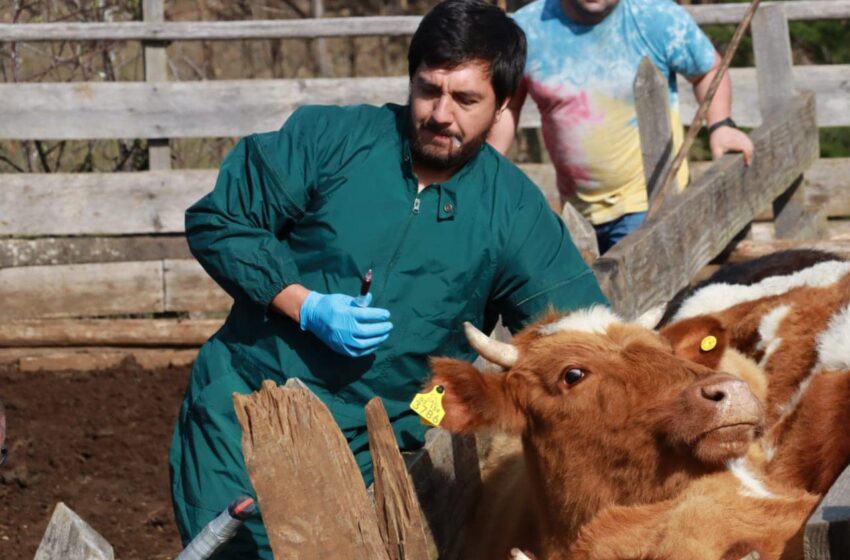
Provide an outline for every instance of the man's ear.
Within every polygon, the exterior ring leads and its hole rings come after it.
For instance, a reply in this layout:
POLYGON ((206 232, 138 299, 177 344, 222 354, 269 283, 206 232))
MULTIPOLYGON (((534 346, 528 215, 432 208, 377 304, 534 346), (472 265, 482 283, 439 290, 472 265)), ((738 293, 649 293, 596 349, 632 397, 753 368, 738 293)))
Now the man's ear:
POLYGON ((661 330, 660 334, 669 341, 673 348, 675 355, 700 364, 712 369, 717 369, 729 343, 729 334, 717 318, 706 316, 699 316, 673 323, 661 330))
POLYGON ((498 122, 506 110, 510 110, 509 108, 510 102, 511 104, 512 97, 506 97, 503 101, 501 105, 497 108, 495 116, 494 123, 498 122))
POLYGON ((425 387, 425 393, 438 385, 444 386, 442 404, 446 414, 439 426, 453 433, 473 433, 490 429, 495 429, 512 433, 519 433, 522 429, 524 419, 509 392, 505 373, 483 373, 468 362, 446 358, 432 358, 431 363, 432 375, 425 387))

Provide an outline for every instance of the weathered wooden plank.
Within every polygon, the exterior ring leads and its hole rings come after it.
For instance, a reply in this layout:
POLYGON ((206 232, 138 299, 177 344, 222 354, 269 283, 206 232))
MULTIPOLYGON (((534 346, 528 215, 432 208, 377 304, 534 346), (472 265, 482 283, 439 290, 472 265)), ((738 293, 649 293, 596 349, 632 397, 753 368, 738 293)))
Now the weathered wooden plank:
POLYGON ((250 478, 256 492, 273 553, 278 558, 364 558, 387 559, 372 506, 356 463, 345 439, 327 408, 309 390, 278 387, 271 381, 265 381, 261 389, 250 395, 234 395, 234 409, 243 431, 242 444, 243 453, 250 478))
MULTIPOLYGON (((213 189, 217 173, 215 169, 123 173, 35 174, 0 174, 0 235, 31 236, 78 235, 179 234, 184 233, 184 213, 186 208, 213 189)), ((90 239, 78 237, 71 239, 24 240, 20 239, 0 239, 0 267, 77 262, 101 262, 105 260, 145 260, 162 251, 158 258, 178 258, 190 255, 184 241, 165 237, 106 238, 90 239)), ((559 195, 556 188, 554 170, 550 164, 528 164, 520 166, 542 189, 553 207, 560 209, 559 195)))
MULTIPOLYGON (((753 19, 753 42, 756 64, 760 112, 764 115, 774 113, 781 109, 794 95, 793 78, 793 63, 788 23, 782 4, 761 8, 753 19)), ((774 225, 775 234, 778 238, 799 239, 809 239, 822 237, 826 232, 826 217, 825 213, 807 207, 806 184, 801 176, 793 181, 786 192, 782 193, 773 203, 774 225)))
POLYGON ((223 319, 48 319, 46 320, 16 320, 0 322, 0 347, 62 347, 81 346, 162 347, 197 347, 204 343, 223 323, 223 319))
POLYGON ((186 311, 208 313, 225 312, 229 310, 232 304, 232 299, 206 273, 196 260, 165 260, 164 265, 164 302, 165 310, 169 312, 179 312, 186 311))
MULTIPOLYGON (((259 131, 278 129, 295 108, 310 103, 350 104, 361 103, 382 104, 386 102, 405 103, 409 80, 405 77, 291 80, 250 80, 154 83, 132 82, 96 83, 92 82, 54 83, 0 84, 0 98, 6 100, 0 107, 0 139, 57 139, 223 137, 240 136, 259 131)), ((814 91, 817 96, 818 122, 820 126, 850 126, 850 65, 822 65, 794 67, 795 85, 802 90, 814 91)), ((754 126, 762 122, 758 110, 754 68, 742 68, 729 71, 735 90, 733 116, 740 125, 754 126)), ((696 104, 687 82, 683 79, 679 83, 682 120, 689 121, 695 112, 696 104)), ((528 102, 524 108, 520 123, 521 127, 539 127, 540 119, 535 103, 528 102)))
POLYGON ((814 249, 834 253, 846 259, 850 259, 850 239, 838 239, 836 240, 800 241, 790 240, 781 240, 763 241, 745 240, 737 243, 726 261, 732 263, 746 261, 766 255, 777 251, 800 248, 814 249))
MULTIPOLYGON (((421 16, 377 16, 373 17, 329 18, 314 20, 263 20, 216 22, 205 21, 149 23, 136 22, 90 23, 69 22, 36 24, 0 24, 0 41, 119 40, 173 41, 182 40, 286 39, 297 38, 366 36, 376 35, 395 36, 413 34, 421 20, 421 16)), ((790 20, 850 19, 850 0, 809 0, 784 2, 790 20)), ((683 5, 699 24, 737 24, 742 18, 747 5, 735 4, 716 4, 712 5, 683 5)), ((773 2, 764 2, 761 6, 768 6, 773 2)))
MULTIPOLYGON (((167 56, 166 49, 167 43, 159 41, 153 42, 148 41, 143 42, 145 77, 146 82, 162 82, 167 81, 167 56)), ((168 138, 161 139, 150 139, 148 143, 149 169, 154 170, 171 169, 171 152, 168 138)), ((144 22, 164 22, 164 0, 143 0, 142 11, 144 22)))
POLYGON ((5 320, 11 319, 86 316, 92 317, 122 314, 138 314, 164 312, 163 297, 163 276, 162 263, 157 261, 144 262, 24 267, 0 269, 0 319, 5 320))
MULTIPOLYGON (((674 156, 672 132, 669 105, 667 80, 647 57, 643 57, 634 85, 635 103, 645 179, 648 199, 654 202, 660 182, 666 177, 674 156)), ((672 186, 671 193, 679 192, 678 182, 672 186)))
POLYGON ((760 109, 763 114, 773 112, 784 105, 794 94, 794 88, 792 72, 793 64, 789 31, 784 8, 781 4, 761 7, 753 18, 752 26, 753 44, 756 65, 759 102, 760 109))
POLYGON ((179 233, 184 231, 184 210, 213 188, 215 171, 207 170, 187 170, 174 173, 165 171, 101 174, 0 174, 0 235, 32 236, 91 235, 165 233, 179 233))
POLYGON ((836 560, 850 558, 850 467, 848 467, 836 481, 806 525, 804 540, 804 560, 836 560))
POLYGON ((806 172, 804 176, 806 187, 807 203, 823 207, 829 217, 850 217, 850 158, 818 159, 806 172))
MULTIPOLYGON (((192 257, 183 235, 165 236, 99 237, 31 238, 0 238, 0 268, 27 266, 76 264, 157 260, 168 259, 191 259, 192 257)), ((6 210, 0 205, 0 215, 6 210)))
POLYGON ((419 501, 428 523, 428 535, 438 552, 440 558, 451 559, 460 558, 461 534, 464 523, 470 516, 480 494, 481 486, 481 475, 476 437, 453 435, 439 428, 427 431, 425 449, 407 457, 407 463, 419 501))
POLYGON ((590 222, 585 219, 580 213, 570 202, 564 204, 561 217, 568 229, 573 242, 579 251, 584 261, 589 265, 593 263, 600 255, 598 243, 595 230, 590 222))
POLYGON ((734 236, 779 195, 795 177, 802 173, 818 155, 817 129, 814 118, 814 100, 812 94, 801 94, 781 111, 771 115, 767 124, 750 134, 756 149, 752 166, 746 168, 740 155, 726 155, 652 221, 644 225, 595 262, 593 268, 602 287, 616 309, 627 317, 636 316, 653 305, 669 299, 699 270, 727 246, 734 236))
POLYGON ((125 360, 132 360, 143 369, 159 369, 171 367, 186 367, 193 363, 197 355, 197 348, 185 349, 163 348, 82 347, 75 348, 60 347, 24 347, 20 348, 0 348, 0 365, 13 365, 23 372, 72 370, 77 371, 89 371, 109 369, 118 366, 125 360))
POLYGON ((114 556, 113 548, 103 537, 67 506, 63 502, 59 502, 56 506, 42 540, 35 555, 33 560, 53 560, 57 559, 72 560, 112 560, 114 556))
POLYGON ((365 409, 368 430, 369 446, 373 463, 374 485, 374 498, 378 524, 390 560, 429 560, 430 556, 424 530, 424 525, 420 508, 411 479, 400 452, 388 417, 380 399, 376 397, 369 402, 365 409))
MULTIPOLYGON (((828 217, 850 217, 850 162, 850 158, 822 158, 815 161, 805 172, 804 179, 806 186, 806 204, 821 208, 825 211, 828 217)), ((541 185, 541 188, 554 188, 554 170, 550 166, 544 166, 552 170, 547 174, 545 169, 538 170, 535 176, 539 181, 548 182, 546 186, 541 185)), ((693 162, 690 166, 692 173, 692 180, 695 180, 707 170, 711 162, 693 162)), ((758 215, 757 220, 772 220, 772 212, 758 215)), ((540 166, 543 164, 534 164, 540 166)))

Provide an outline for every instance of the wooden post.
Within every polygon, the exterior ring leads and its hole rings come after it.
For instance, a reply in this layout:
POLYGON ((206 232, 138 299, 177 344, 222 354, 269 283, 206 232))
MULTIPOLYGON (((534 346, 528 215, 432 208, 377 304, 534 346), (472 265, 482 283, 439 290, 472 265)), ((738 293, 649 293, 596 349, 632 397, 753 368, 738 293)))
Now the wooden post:
MULTIPOLYGON (((674 155, 667 81, 661 74, 648 57, 644 57, 640 65, 634 84, 634 93, 648 201, 653 201, 656 197, 659 185, 666 175, 674 155)), ((679 184, 674 180, 672 192, 679 193, 679 184)))
POLYGON ((74 512, 60 501, 56 506, 42 540, 34 556, 34 560, 54 560, 58 559, 75 560, 113 560, 114 554, 112 546, 98 533, 74 512))
POLYGON ((374 497, 379 529, 384 540, 390 560, 429 560, 430 556, 420 507, 411 478, 407 471, 386 412, 380 399, 376 397, 368 403, 365 410, 368 429, 369 445, 373 461, 374 483, 374 497))
MULTIPOLYGON (((143 42, 144 54, 145 80, 151 82, 167 81, 167 67, 166 42, 143 42)), ((148 140, 149 164, 149 170, 166 170, 171 168, 171 153, 168 138, 164 139, 152 139, 148 140)), ((164 0, 143 0, 143 19, 147 22, 164 22, 164 0)))
POLYGON ((307 389, 278 387, 274 382, 266 380, 258 392, 248 395, 233 394, 236 416, 243 430, 242 443, 243 453, 250 478, 255 490, 273 553, 277 559, 346 558, 388 559, 373 510, 357 465, 346 441, 327 408, 307 389))
POLYGON ((562 219, 565 223, 575 246, 579 251, 584 261, 590 265, 600 256, 598 242, 595 230, 590 222, 585 219, 571 203, 565 201, 561 215, 562 219))
MULTIPOLYGON (((783 110, 790 101, 794 94, 792 69, 793 63, 788 23, 783 6, 778 4, 763 6, 756 14, 752 23, 752 30, 759 96, 760 111, 763 123, 783 110)), ((777 239, 787 238, 804 239, 820 238, 826 233, 825 215, 807 207, 804 181, 800 175, 773 203, 775 235, 777 239)))
MULTIPOLYGON (((311 49, 319 77, 329 77, 333 75, 332 69, 328 55, 326 40, 323 38, 312 39, 311 49)), ((310 0, 310 15, 314 18, 322 18, 324 14, 323 4, 323 0, 310 0)))

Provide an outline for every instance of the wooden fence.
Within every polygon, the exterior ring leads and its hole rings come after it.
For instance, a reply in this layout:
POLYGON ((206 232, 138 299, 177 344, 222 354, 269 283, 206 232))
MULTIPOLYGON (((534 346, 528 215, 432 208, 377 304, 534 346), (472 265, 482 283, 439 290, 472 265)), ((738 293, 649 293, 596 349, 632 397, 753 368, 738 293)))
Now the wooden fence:
MULTIPOLYGON (((145 42, 146 82, 0 84, 0 139, 67 139, 140 138, 149 139, 151 171, 130 173, 0 175, 0 335, 0 363, 16 361, 22 369, 103 366, 131 354, 145 365, 192 361, 197 347, 217 328, 231 302, 191 257, 183 239, 183 210, 213 187, 216 170, 170 170, 169 138, 235 136, 276 128, 301 104, 405 101, 407 89, 406 77, 339 79, 167 82, 164 41, 252 39, 411 34, 419 17, 401 17, 232 22, 164 22, 161 0, 144 0, 144 21, 121 23, 0 25, 0 41, 137 40, 145 42)), ((818 160, 818 126, 850 126, 850 65, 792 67, 787 20, 850 18, 850 0, 765 2, 753 24, 757 68, 733 69, 735 119, 751 127, 756 151, 753 167, 745 168, 741 156, 727 156, 706 167, 683 194, 669 198, 661 214, 593 263, 593 268, 616 309, 631 316, 669 298, 734 239, 736 234, 765 212, 774 215, 777 238, 812 238, 823 234, 823 218, 850 216, 850 197, 839 194, 850 176, 850 159, 818 160)), ((439 433, 411 468, 419 496, 432 496, 433 503, 422 503, 427 518, 438 519, 437 508, 463 520, 475 496, 475 444, 439 433), (440 470, 440 487, 428 493, 437 466, 440 470)), ((646 172, 651 181, 667 163, 664 147, 669 141, 669 128, 646 126, 661 105, 656 101, 643 104, 639 116, 646 172)), ((806 534, 811 558, 830 558, 830 539, 845 539, 846 524, 821 514, 806 534)), ((745 4, 687 6, 699 23, 736 23, 742 17, 745 4)), ((554 202, 557 198, 551 165, 529 165, 524 167, 554 202)), ((650 68, 643 69, 639 99, 657 99, 667 93, 650 68)), ((438 548, 446 554, 456 546, 457 536, 449 527, 430 524, 438 548)), ((531 102, 525 109, 521 127, 538 127, 539 117, 531 102)), ((681 95, 683 121, 689 121, 695 109, 688 94, 681 95)), ((838 497, 826 503, 847 503, 838 497)))

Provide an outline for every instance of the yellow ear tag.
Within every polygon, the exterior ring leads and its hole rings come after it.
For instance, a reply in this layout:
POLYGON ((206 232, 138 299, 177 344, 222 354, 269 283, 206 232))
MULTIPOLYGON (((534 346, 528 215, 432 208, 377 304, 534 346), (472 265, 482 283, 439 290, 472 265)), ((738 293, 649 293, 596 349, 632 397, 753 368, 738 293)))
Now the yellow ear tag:
POLYGON ((714 349, 717 345, 717 338, 711 335, 707 335, 709 336, 704 337, 700 343, 700 349, 704 352, 708 352, 714 349))
POLYGON ((418 393, 411 402, 410 408, 422 417, 423 422, 434 426, 438 426, 445 415, 445 410, 443 409, 442 402, 445 390, 442 385, 437 385, 430 391, 426 393, 418 393))

